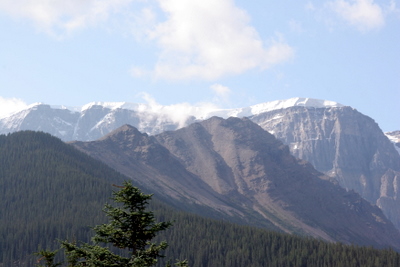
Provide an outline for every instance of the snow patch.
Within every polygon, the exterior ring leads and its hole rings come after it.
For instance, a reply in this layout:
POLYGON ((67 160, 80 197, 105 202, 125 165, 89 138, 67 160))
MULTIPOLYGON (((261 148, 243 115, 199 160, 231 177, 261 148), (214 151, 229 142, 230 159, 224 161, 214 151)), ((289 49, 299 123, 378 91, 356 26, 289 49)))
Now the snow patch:
POLYGON ((385 134, 388 138, 393 144, 397 152, 400 154, 400 147, 399 147, 395 144, 400 144, 400 131, 395 131, 391 132, 386 132, 385 134))
POLYGON ((285 100, 280 100, 269 102, 264 103, 256 105, 250 107, 252 114, 258 114, 274 110, 283 109, 296 106, 300 106, 312 108, 317 108, 338 107, 342 107, 343 105, 336 102, 324 100, 315 99, 311 98, 302 98, 296 97, 298 98, 293 98, 285 100))

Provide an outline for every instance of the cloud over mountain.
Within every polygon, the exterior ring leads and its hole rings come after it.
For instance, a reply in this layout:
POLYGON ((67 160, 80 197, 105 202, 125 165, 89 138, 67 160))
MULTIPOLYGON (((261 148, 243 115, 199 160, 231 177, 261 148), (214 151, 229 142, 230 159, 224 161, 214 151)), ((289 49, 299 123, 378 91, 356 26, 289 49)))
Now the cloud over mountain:
POLYGON ((28 107, 28 106, 25 102, 20 99, 16 98, 4 98, 0 96, 0 118, 2 118, 13 113, 24 109, 28 107))

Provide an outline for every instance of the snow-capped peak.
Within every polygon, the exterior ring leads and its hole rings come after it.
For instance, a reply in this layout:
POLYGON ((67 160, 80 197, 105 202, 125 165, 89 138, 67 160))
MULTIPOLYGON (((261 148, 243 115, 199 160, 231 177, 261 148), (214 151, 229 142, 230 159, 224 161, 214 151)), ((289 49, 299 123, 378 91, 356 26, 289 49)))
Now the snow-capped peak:
MULTIPOLYGON (((51 105, 51 108, 56 109, 64 109, 69 110, 72 112, 82 112, 96 106, 100 106, 111 110, 120 109, 125 109, 132 110, 140 114, 148 114, 161 115, 164 117, 169 117, 172 121, 176 121, 182 126, 188 117, 192 116, 198 119, 206 119, 213 116, 217 116, 225 118, 230 117, 243 117, 255 115, 265 112, 297 106, 301 106, 311 108, 338 107, 342 107, 343 105, 333 101, 324 100, 309 98, 303 98, 297 97, 284 100, 279 100, 257 104, 249 107, 229 109, 221 109, 211 104, 204 104, 197 106, 186 103, 170 105, 165 106, 157 103, 153 100, 149 100, 145 103, 113 102, 91 102, 80 107, 74 107, 59 105, 51 105)), ((28 106, 27 109, 34 109, 41 105, 46 105, 42 103, 35 103, 28 106)))
POLYGON ((297 106, 301 106, 309 108, 321 108, 336 107, 340 107, 345 106, 333 101, 324 100, 309 98, 303 98, 297 97, 284 100, 278 100, 254 105, 249 107, 243 108, 232 109, 220 110, 215 110, 210 113, 215 116, 228 117, 243 117, 255 115, 274 110, 283 109, 292 107, 297 106))
MULTIPOLYGON (((74 125, 81 123, 78 121, 73 121, 75 117, 78 118, 85 116, 86 110, 92 109, 97 106, 113 111, 119 109, 131 110, 135 112, 135 117, 141 122, 136 126, 142 131, 156 132, 163 125, 175 125, 180 128, 195 120, 202 120, 207 119, 213 116, 218 116, 223 118, 234 117, 248 117, 273 110, 289 108, 295 106, 301 106, 309 108, 339 107, 344 106, 332 101, 321 100, 309 98, 293 98, 285 100, 272 101, 242 108, 230 109, 221 109, 212 104, 204 103, 196 106, 188 103, 183 103, 171 105, 162 105, 150 98, 146 98, 146 103, 112 102, 92 102, 80 107, 74 107, 49 105, 41 103, 35 103, 28 106, 22 110, 6 117, 1 118, 0 125, 4 126, 2 132, 7 132, 12 129, 17 130, 24 119, 32 110, 40 110, 55 109, 68 111, 75 116, 71 117, 60 117, 54 118, 50 124, 74 125)), ((108 113, 93 124, 95 128, 101 125, 111 125, 114 123, 113 112, 108 113)), ((65 132, 65 130, 56 130, 61 131, 65 132)))
POLYGON ((303 98, 295 97, 297 98, 292 98, 285 100, 280 100, 269 102, 264 103, 251 106, 252 112, 253 114, 257 114, 273 110, 282 109, 291 107, 296 106, 300 106, 314 108, 338 107, 342 107, 343 105, 336 102, 324 100, 309 98, 303 98))
POLYGON ((92 102, 79 107, 57 106, 40 103, 36 103, 17 113, 0 119, 0 133, 6 133, 16 131, 23 128, 35 130, 48 129, 53 129, 51 133, 58 137, 68 140, 93 140, 120 126, 121 123, 127 123, 137 127, 140 131, 152 134, 158 133, 167 129, 177 129, 185 126, 194 121, 207 119, 213 116, 218 116, 223 118, 234 117, 248 117, 273 110, 289 108, 295 106, 303 106, 309 108, 334 107, 339 107, 343 105, 330 101, 308 98, 294 98, 283 100, 268 102, 242 108, 230 109, 221 109, 210 103, 205 103, 197 105, 192 105, 188 103, 182 103, 171 105, 164 105, 157 103, 154 99, 147 97, 145 103, 113 102, 92 102), (41 122, 25 120, 28 115, 32 111, 39 111, 43 120, 41 122), (134 112, 125 112, 119 113, 119 109, 129 110, 134 112), (87 110, 92 110, 91 115, 87 117, 87 110), (96 113, 98 106, 103 111, 96 113), (63 110, 55 112, 46 112, 52 110, 63 110), (125 114, 123 120, 120 114, 125 114))

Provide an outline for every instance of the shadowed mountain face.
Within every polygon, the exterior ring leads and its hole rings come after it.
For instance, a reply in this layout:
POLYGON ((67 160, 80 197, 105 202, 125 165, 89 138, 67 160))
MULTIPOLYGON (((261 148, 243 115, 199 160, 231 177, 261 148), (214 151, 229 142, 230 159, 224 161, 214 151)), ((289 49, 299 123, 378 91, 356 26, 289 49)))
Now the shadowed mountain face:
POLYGON ((291 153, 297 157, 309 161, 316 169, 337 180, 344 188, 358 192, 362 197, 381 208, 389 219, 400 229, 400 177, 400 157, 393 145, 384 134, 376 123, 370 118, 349 107, 331 108, 316 108, 293 107, 285 109, 272 111, 251 117, 251 120, 257 123, 264 129, 271 132, 280 140, 289 146, 291 153))
POLYGON ((75 146, 143 184, 158 194, 180 200, 181 204, 194 203, 212 208, 217 212, 236 218, 253 221, 257 218, 257 223, 267 225, 269 221, 277 228, 287 232, 305 234, 333 241, 381 246, 393 246, 400 249, 400 236, 398 232, 377 207, 372 206, 358 195, 351 191, 347 191, 329 181, 328 177, 318 172, 308 163, 297 159, 290 154, 289 149, 273 136, 248 119, 231 118, 226 120, 215 117, 208 120, 194 124, 176 131, 167 132, 151 137, 141 133, 131 126, 124 126, 98 141, 88 142, 74 142, 75 146))

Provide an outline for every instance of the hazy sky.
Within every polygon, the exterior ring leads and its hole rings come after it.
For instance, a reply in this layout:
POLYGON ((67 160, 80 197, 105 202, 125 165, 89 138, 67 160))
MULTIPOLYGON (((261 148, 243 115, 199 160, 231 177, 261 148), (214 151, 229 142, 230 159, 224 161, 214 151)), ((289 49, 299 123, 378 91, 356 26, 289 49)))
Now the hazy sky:
POLYGON ((95 101, 122 101, 139 103, 151 101, 164 105, 182 104, 199 105, 211 104, 223 108, 242 107, 264 102, 295 97, 306 97, 330 100, 351 106, 374 119, 384 131, 400 129, 400 0, 388 0, 267 1, 255 0, 68 0, 0 0, 0 115, 36 102, 54 105, 79 106, 95 101))

